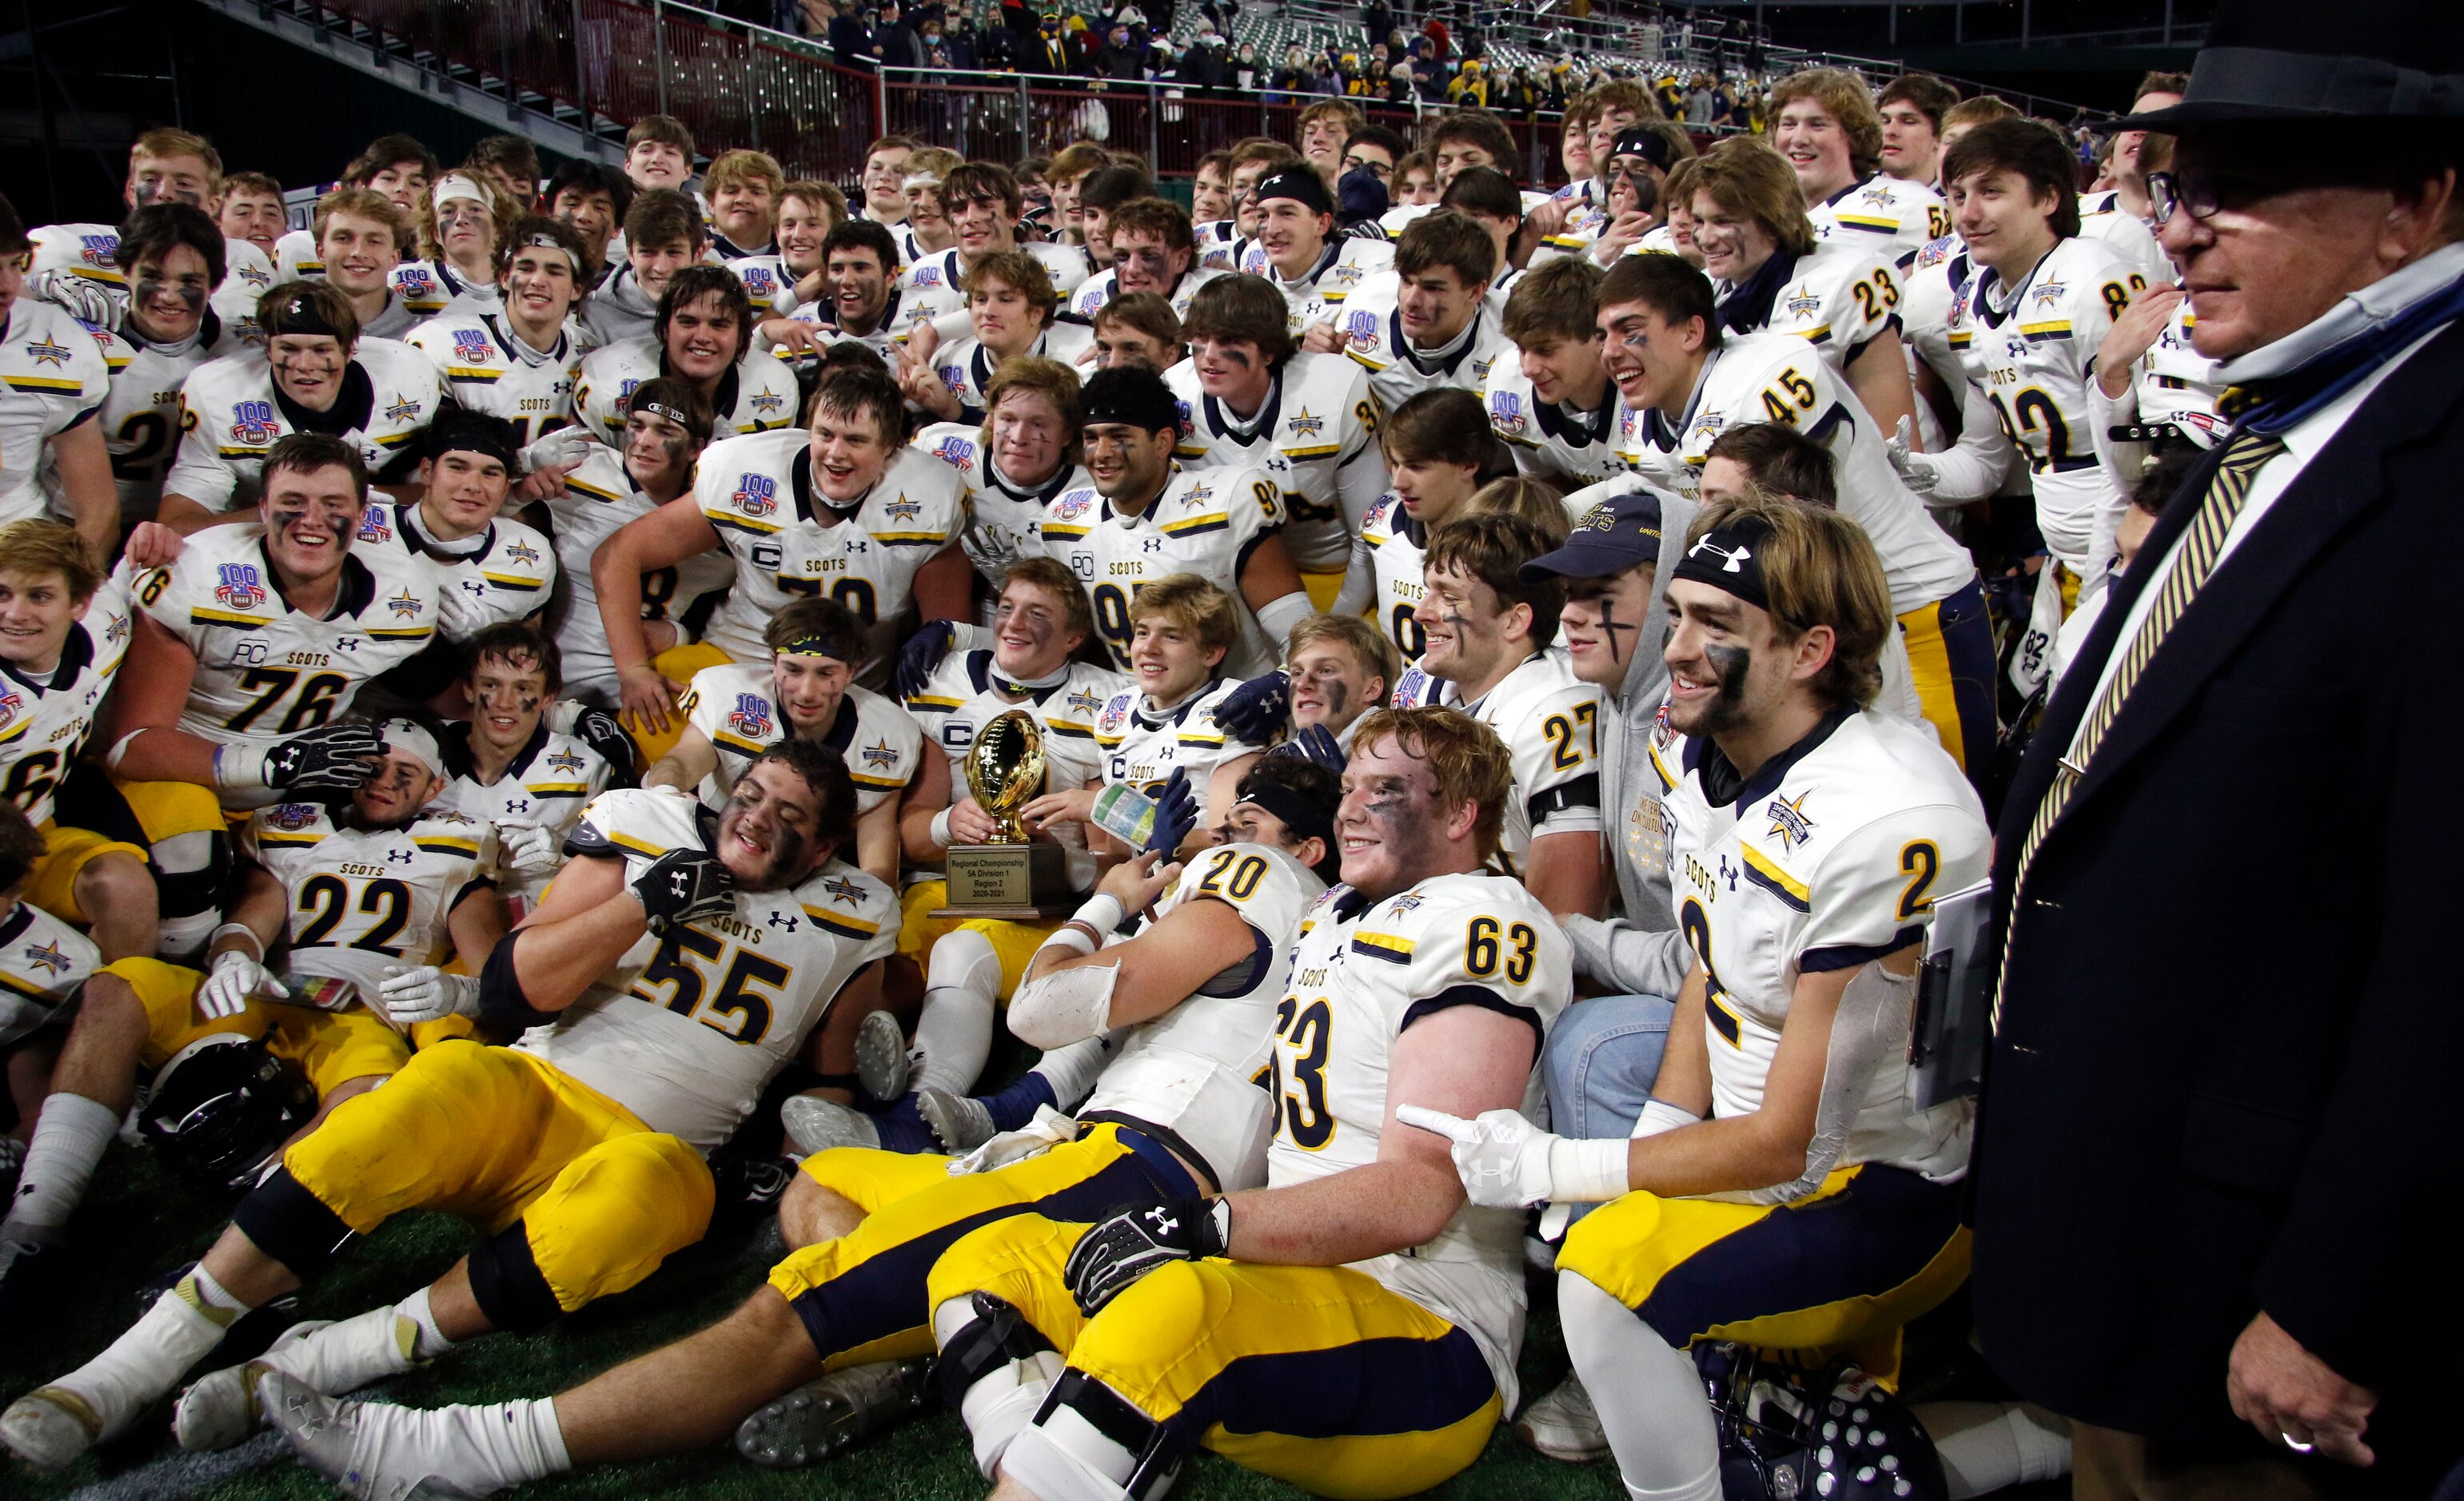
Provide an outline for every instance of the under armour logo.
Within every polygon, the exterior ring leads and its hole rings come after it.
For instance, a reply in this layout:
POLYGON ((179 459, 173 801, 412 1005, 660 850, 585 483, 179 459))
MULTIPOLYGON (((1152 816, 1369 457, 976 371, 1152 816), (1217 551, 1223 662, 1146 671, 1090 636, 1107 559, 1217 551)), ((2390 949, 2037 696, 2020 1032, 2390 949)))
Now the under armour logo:
POLYGON ((361 642, 360 638, 350 637, 343 637, 335 639, 334 645, 336 650, 356 651, 361 642))
POLYGON ((407 850, 389 850, 386 857, 388 861, 407 865, 413 863, 415 859, 414 852, 407 850))
POLYGON ((1159 553, 1163 546, 1163 539, 1159 537, 1142 538, 1142 549, 1148 553, 1159 553))
POLYGON ((775 912, 768 917, 768 925, 775 927, 783 927, 791 933, 797 929, 800 920, 795 916, 775 912))
POLYGON ((476 580, 466 579, 461 582, 459 586, 463 591, 472 594, 474 598, 484 596, 487 590, 486 584, 476 580))
POLYGON ((1722 571, 1739 575, 1744 572, 1744 564, 1753 556, 1749 545, 1740 544, 1732 550, 1720 546, 1708 533, 1689 548, 1688 556, 1696 556, 1707 553, 1723 559, 1722 571))
POLYGON ((531 805, 529 799, 507 799, 503 806, 508 813, 524 813, 529 811, 531 805))
POLYGON ((1736 890, 1741 872, 1731 867, 1724 854, 1719 859, 1719 875, 1727 881, 1728 888, 1732 893, 1736 890))
POLYGON ((691 883, 689 873, 682 869, 671 871, 671 880, 672 895, 680 899, 687 897, 690 893, 691 883))
POLYGON ((869 550, 869 543, 861 539, 850 539, 844 544, 843 552, 849 555, 859 555, 866 554, 869 550))
POLYGON ((1152 1222, 1155 1232, 1160 1235, 1170 1235, 1177 1230, 1178 1223, 1177 1217, 1168 1212, 1158 1211, 1152 1222))

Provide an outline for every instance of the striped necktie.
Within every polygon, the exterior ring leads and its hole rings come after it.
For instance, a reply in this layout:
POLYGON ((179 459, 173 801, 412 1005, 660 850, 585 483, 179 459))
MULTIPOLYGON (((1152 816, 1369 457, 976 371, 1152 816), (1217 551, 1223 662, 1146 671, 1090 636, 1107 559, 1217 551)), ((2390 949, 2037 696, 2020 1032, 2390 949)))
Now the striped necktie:
POLYGON ((2286 447, 2277 434, 2245 432, 2233 438, 2220 461, 2171 570, 2161 583, 2155 602, 2130 642, 2119 666, 2081 725, 2070 754, 2062 758, 2023 839, 2014 871, 2012 908, 1992 1021, 1998 1033, 2018 902, 2039 845, 2059 817, 2104 738, 2154 654, 2211 574, 2233 523, 2245 504, 2257 472, 2286 447))

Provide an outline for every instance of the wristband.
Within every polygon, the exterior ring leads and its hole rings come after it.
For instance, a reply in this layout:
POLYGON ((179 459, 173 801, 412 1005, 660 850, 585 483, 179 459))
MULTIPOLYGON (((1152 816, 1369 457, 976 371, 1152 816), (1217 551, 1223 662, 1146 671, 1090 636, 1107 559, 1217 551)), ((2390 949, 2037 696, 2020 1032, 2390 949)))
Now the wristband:
POLYGON ((146 730, 142 729, 128 732, 111 746, 105 755, 106 770, 117 772, 125 754, 132 743, 146 730))
POLYGON ((931 819, 930 834, 933 841, 946 850, 953 842, 951 821, 955 807, 945 807, 931 819))
POLYGON ((1214 1244, 1218 1249, 1215 1253, 1219 1255, 1228 1254, 1231 1210, 1228 1197, 1220 1196, 1207 1203, 1207 1214, 1212 1223, 1214 1244))
MULTIPOLYGON (((261 960, 265 952, 265 944, 253 929, 241 923, 225 923, 214 929, 209 936, 207 947, 209 951, 227 934, 236 934, 245 936, 255 949, 257 959, 261 960)), ((213 957, 217 959, 221 956, 217 954, 213 957)))
POLYGON ((1702 1118, 1680 1107, 1653 1097, 1647 1100, 1631 1135, 1631 1139, 1640 1139, 1699 1122, 1702 1118))
POLYGON ((268 786, 264 776, 269 747, 242 744, 216 745, 213 754, 213 777, 217 788, 226 791, 264 791, 268 786))
POLYGON ((1100 938, 1117 930, 1126 914, 1126 910, 1118 899, 1108 893, 1099 891, 1091 896, 1078 908, 1069 921, 1084 925, 1100 938))
POLYGON ((1066 922, 1051 932, 1039 946, 1039 950, 1058 946, 1068 948, 1080 955, 1092 954, 1100 946, 1100 939, 1081 925, 1074 919, 1066 922))
POLYGON ((1549 1167, 1552 1201, 1573 1203, 1602 1203, 1623 1196, 1629 1189, 1628 1142, 1626 1139, 1560 1139, 1549 1147, 1549 1167))

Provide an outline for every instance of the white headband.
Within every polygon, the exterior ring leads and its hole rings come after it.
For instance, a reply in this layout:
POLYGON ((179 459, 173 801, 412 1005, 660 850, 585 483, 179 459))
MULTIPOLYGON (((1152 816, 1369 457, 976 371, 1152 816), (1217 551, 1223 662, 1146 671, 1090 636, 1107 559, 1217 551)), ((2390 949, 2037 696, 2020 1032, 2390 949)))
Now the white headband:
POLYGON ((438 180, 431 190, 432 204, 439 208, 451 198, 469 198, 476 200, 493 212, 495 206, 495 195, 490 188, 471 175, 457 171, 448 173, 438 180))
POLYGON ((406 750, 417 757, 434 775, 442 777, 448 774, 443 754, 437 741, 428 730, 408 719, 395 718, 384 721, 377 727, 387 750, 406 750))

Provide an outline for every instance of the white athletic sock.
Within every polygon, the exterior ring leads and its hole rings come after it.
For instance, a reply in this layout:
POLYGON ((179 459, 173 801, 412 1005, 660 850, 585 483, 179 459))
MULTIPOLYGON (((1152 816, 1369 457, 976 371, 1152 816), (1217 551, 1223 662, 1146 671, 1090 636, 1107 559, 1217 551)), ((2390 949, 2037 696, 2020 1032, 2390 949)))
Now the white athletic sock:
POLYGON ((0 1220, 0 1240, 49 1241, 58 1237, 87 1188, 119 1125, 119 1114, 98 1101, 70 1093, 54 1093, 45 1099, 6 1220, 0 1220))
POLYGON ((1000 961, 988 939, 979 932, 958 928, 936 941, 930 959, 927 985, 914 1034, 921 1061, 910 1087, 936 1087, 964 1096, 975 1083, 989 1055, 1001 980, 1000 961))
POLYGON ((1942 1463, 1952 1501, 1964 1501, 2025 1482, 2057 1478, 2070 1471, 2070 1440, 2066 1421, 2033 1404, 1975 1402, 1941 1402, 1922 1404, 1914 1411, 1933 1441, 1942 1463))
POLYGON ((450 1428, 457 1455, 501 1488, 530 1483, 572 1468, 551 1399, 544 1398, 481 1405, 458 1405, 442 1409, 437 1415, 450 1428))
POLYGON ((394 1313, 416 1327, 407 1339, 409 1347, 405 1353, 411 1362, 424 1362, 435 1360, 456 1343, 443 1335, 435 1320, 430 1304, 430 1288, 423 1287, 395 1306, 394 1313))
POLYGON ((1558 1273, 1560 1317, 1571 1358, 1595 1405, 1629 1494, 1638 1501, 1722 1501, 1717 1429, 1693 1361, 1618 1301, 1575 1273, 1558 1273))
POLYGON ((219 1343, 228 1328, 247 1310, 200 1267, 160 1296, 142 1317, 99 1357, 48 1385, 67 1390, 84 1403, 96 1425, 98 1441, 112 1437, 176 1385, 183 1375, 219 1343))
POLYGON ((413 1351, 422 1335, 417 1322, 399 1306, 383 1306, 332 1324, 269 1351, 262 1360, 322 1395, 341 1396, 382 1379, 406 1372, 429 1357, 413 1351))
POLYGON ((1089 1096, 1099 1076, 1114 1053, 1104 1037, 1089 1038, 1045 1053, 1031 1072, 1045 1078, 1055 1099, 1055 1108, 1067 1115, 1089 1096))

